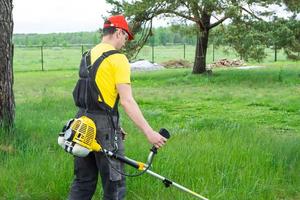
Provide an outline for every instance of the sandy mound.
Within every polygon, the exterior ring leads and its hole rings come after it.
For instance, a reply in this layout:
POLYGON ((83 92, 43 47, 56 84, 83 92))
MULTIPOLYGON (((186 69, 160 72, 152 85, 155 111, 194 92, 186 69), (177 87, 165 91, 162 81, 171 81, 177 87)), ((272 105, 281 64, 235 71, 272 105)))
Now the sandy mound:
POLYGON ((164 67, 156 63, 151 63, 150 61, 146 60, 141 60, 137 61, 130 63, 131 66, 131 70, 134 71, 148 71, 159 70, 164 69, 164 67))
POLYGON ((179 60, 171 60, 164 62, 163 62, 160 64, 166 68, 188 68, 192 67, 192 63, 190 63, 190 62, 186 60, 181 59, 179 60))

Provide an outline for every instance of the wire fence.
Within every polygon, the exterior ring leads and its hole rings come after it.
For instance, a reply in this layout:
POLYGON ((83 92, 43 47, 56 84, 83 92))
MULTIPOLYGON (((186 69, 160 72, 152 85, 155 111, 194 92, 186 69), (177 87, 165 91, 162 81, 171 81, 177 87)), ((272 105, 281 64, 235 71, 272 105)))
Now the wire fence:
MULTIPOLYGON (((14 46, 14 71, 33 71, 56 70, 77 69, 79 66, 81 55, 87 50, 93 47, 93 44, 78 44, 80 45, 64 46, 14 46)), ((171 44, 173 45, 157 46, 144 46, 137 56, 136 60, 143 59, 148 60, 152 62, 161 63, 172 60, 176 60, 183 59, 193 63, 195 56, 195 45, 177 44, 178 45, 171 44)), ((221 47, 217 48, 213 45, 210 45, 207 51, 207 64, 224 58, 231 59, 240 59, 239 55, 236 54, 234 50, 228 47, 221 47)), ((264 49, 267 56, 262 62, 273 62, 275 59, 275 51, 271 49, 264 49)), ((277 51, 277 61, 282 61, 286 60, 286 56, 282 50, 277 51)))

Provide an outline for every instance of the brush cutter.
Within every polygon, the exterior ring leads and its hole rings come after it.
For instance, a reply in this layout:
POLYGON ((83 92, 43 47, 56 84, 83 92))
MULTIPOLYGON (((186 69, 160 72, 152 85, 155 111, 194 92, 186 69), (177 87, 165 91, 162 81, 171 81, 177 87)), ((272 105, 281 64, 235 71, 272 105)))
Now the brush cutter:
MULTIPOLYGON (((157 153, 157 149, 154 145, 151 149, 146 164, 132 159, 125 156, 122 156, 114 152, 104 149, 97 143, 96 139, 96 127, 93 121, 89 117, 83 116, 77 119, 72 119, 67 122, 62 131, 59 135, 58 140, 58 144, 67 152, 77 156, 84 157, 88 155, 91 151, 102 152, 108 157, 118 160, 141 171, 139 174, 132 175, 124 174, 121 172, 117 171, 122 174, 126 176, 138 176, 147 173, 161 180, 166 188, 173 186, 181 190, 190 194, 199 199, 208 200, 208 199, 185 187, 173 181, 148 169, 150 168, 154 157, 157 153)), ((165 129, 161 129, 159 132, 162 136, 168 139, 170 136, 169 132, 165 129)))

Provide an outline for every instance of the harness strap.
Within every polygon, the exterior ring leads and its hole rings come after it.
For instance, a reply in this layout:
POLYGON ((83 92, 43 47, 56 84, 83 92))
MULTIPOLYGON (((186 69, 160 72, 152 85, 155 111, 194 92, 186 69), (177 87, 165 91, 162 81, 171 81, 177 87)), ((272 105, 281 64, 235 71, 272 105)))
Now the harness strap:
POLYGON ((115 147, 114 151, 118 151, 117 138, 117 131, 116 126, 113 119, 113 113, 117 114, 117 120, 116 124, 118 124, 119 116, 117 111, 117 107, 119 99, 119 95, 118 94, 116 99, 115 104, 112 109, 108 104, 105 103, 105 102, 101 92, 96 83, 96 74, 101 64, 105 58, 109 57, 109 56, 120 52, 116 50, 112 50, 105 52, 91 65, 91 56, 89 52, 86 57, 87 61, 87 63, 89 63, 87 71, 88 71, 89 81, 89 85, 92 97, 99 107, 106 112, 111 121, 112 127, 113 125, 114 137, 114 147, 115 147), (102 102, 98 102, 98 94, 100 97, 102 102))
POLYGON ((92 90, 90 91, 97 91, 97 93, 94 93, 92 92, 93 97, 98 104, 101 109, 108 111, 111 113, 117 112, 117 107, 119 99, 119 94, 117 97, 114 105, 112 109, 108 104, 105 103, 105 102, 102 94, 96 83, 96 74, 100 66, 100 65, 103 61, 103 60, 111 55, 119 53, 121 53, 117 50, 112 50, 105 52, 91 65, 91 55, 89 52, 86 57, 88 66, 88 70, 90 79, 90 86, 92 90), (98 95, 99 95, 102 102, 99 102, 98 99, 98 95))

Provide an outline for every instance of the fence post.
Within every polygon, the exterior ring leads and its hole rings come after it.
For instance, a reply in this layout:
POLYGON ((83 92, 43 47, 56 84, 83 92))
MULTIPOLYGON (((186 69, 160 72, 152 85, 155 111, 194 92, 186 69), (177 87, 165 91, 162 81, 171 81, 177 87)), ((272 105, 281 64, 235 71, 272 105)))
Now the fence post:
POLYGON ((44 58, 43 53, 43 45, 41 45, 41 61, 42 67, 42 71, 44 71, 44 61, 43 56, 44 58))
POLYGON ((212 48, 213 52, 212 51, 213 57, 213 63, 215 60, 215 51, 214 44, 212 44, 212 48))
POLYGON ((184 60, 186 57, 186 44, 184 42, 184 60))
POLYGON ((275 44, 274 46, 275 56, 274 61, 277 62, 277 48, 275 44))
POLYGON ((154 41, 152 44, 152 63, 154 63, 154 41))
POLYGON ((83 46, 82 44, 81 46, 82 56, 83 54, 83 50, 84 52, 83 46))

